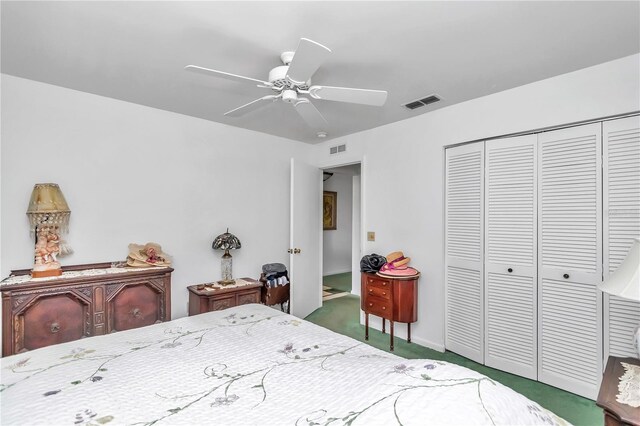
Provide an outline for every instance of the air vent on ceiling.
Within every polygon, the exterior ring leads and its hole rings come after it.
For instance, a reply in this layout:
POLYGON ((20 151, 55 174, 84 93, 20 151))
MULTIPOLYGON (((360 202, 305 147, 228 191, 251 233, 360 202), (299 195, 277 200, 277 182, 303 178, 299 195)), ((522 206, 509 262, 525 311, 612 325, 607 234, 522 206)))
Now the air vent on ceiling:
POLYGON ((403 105, 406 108, 412 110, 431 104, 440 101, 441 99, 439 96, 435 95, 429 95, 427 97, 413 101, 403 105))
POLYGON ((330 147, 330 155, 332 155, 344 152, 346 151, 346 144, 343 144, 341 145, 330 147))

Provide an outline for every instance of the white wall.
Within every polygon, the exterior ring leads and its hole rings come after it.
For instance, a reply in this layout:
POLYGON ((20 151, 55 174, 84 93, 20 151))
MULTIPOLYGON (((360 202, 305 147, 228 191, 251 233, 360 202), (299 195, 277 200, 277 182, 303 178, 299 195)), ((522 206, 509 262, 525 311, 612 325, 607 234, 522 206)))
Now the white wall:
POLYGON ((40 182, 59 183, 72 211, 68 241, 75 250, 73 255, 61 259, 63 264, 76 264, 126 259, 128 243, 158 242, 173 257, 172 318, 187 314, 188 285, 220 279, 220 253, 211 249, 212 239, 227 228, 241 239, 243 248, 233 253, 235 276, 257 277, 264 262, 288 262, 289 196, 289 160, 292 156, 305 159, 310 148, 305 144, 190 117, 2 74, 1 187, 1 275, 6 277, 11 269, 30 268, 32 264, 33 243, 30 237, 26 211, 33 184, 40 182))
MULTIPOLYGON (((417 117, 323 143, 314 147, 317 164, 321 167, 329 167, 333 164, 360 161, 366 156, 366 166, 363 170, 364 189, 362 203, 364 211, 364 230, 376 232, 376 242, 365 242, 363 253, 384 253, 402 249, 406 255, 412 257, 412 265, 422 272, 419 288, 419 319, 412 336, 416 342, 439 349, 444 349, 444 307, 443 204, 444 146, 467 141, 640 110, 640 55, 634 55, 621 59, 434 111, 417 117), (329 158, 327 146, 347 143, 347 152, 339 158, 329 158)), ((399 336, 405 333, 405 327, 396 327, 399 336)))
POLYGON ((337 230, 323 230, 323 276, 347 272, 351 271, 352 263, 352 213, 353 175, 334 172, 333 176, 323 183, 324 191, 337 191, 337 230))

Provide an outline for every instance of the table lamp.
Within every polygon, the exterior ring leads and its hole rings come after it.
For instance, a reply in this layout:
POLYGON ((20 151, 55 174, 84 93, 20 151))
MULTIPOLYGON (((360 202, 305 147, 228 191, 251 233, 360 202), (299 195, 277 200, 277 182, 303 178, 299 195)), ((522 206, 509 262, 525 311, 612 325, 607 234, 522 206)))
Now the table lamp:
POLYGON ((57 276, 62 274, 61 265, 57 260, 57 256, 67 254, 71 252, 61 239, 60 235, 68 232, 68 226, 71 211, 58 185, 53 183, 41 183, 35 185, 32 192, 27 212, 31 227, 31 234, 35 236, 35 243, 34 266, 32 273, 32 278, 38 278, 50 276, 57 276))
MULTIPOLYGON (((640 301, 640 240, 634 239, 632 246, 626 258, 616 271, 611 274, 607 279, 597 286, 600 290, 609 294, 635 301, 640 301)), ((640 326, 635 331, 635 344, 639 359, 640 357, 640 326)))
POLYGON ((217 282, 222 285, 228 285, 236 283, 232 277, 232 257, 228 250, 241 249, 241 242, 235 235, 228 233, 228 227, 226 232, 216 237, 212 244, 212 248, 216 250, 224 250, 224 254, 222 256, 221 264, 222 280, 217 282))

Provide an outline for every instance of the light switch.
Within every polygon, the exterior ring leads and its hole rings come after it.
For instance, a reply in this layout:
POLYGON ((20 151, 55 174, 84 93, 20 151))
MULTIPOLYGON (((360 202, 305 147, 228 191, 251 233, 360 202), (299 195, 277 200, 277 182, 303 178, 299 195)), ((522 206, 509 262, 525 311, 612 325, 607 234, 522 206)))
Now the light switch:
POLYGON ((375 232, 367 232, 367 241, 375 241, 375 232))

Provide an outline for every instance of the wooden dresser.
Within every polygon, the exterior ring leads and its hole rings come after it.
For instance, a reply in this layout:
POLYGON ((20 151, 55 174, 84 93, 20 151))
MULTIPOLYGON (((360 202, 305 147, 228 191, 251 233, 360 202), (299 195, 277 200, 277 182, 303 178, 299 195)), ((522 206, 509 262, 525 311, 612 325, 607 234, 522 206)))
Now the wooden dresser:
POLYGON ((419 276, 406 278, 402 277, 388 278, 369 273, 361 273, 361 308, 365 314, 365 339, 368 340, 369 322, 369 314, 375 315, 382 318, 382 333, 385 333, 385 320, 390 320, 390 350, 394 350, 394 322, 408 323, 407 341, 411 343, 411 323, 417 322, 417 306, 418 282, 419 276))
POLYGON ((252 303, 260 303, 261 295, 262 283, 251 278, 241 278, 246 284, 240 285, 220 286, 216 283, 211 283, 188 286, 189 296, 189 316, 207 312, 221 310, 240 305, 252 303))
POLYGON ((600 407, 604 409, 604 422, 605 426, 640 426, 640 408, 634 407, 617 401, 618 387, 621 378, 626 371, 620 362, 623 362, 631 365, 640 366, 640 360, 633 358, 622 358, 609 356, 608 360, 601 384, 599 393, 596 404, 600 407))
POLYGON ((60 277, 33 279, 29 276, 30 270, 13 270, 11 276, 0 283, 2 295, 2 355, 6 356, 59 343, 71 341, 86 337, 130 329, 170 320, 171 280, 172 268, 112 268, 110 263, 65 266, 60 277))

